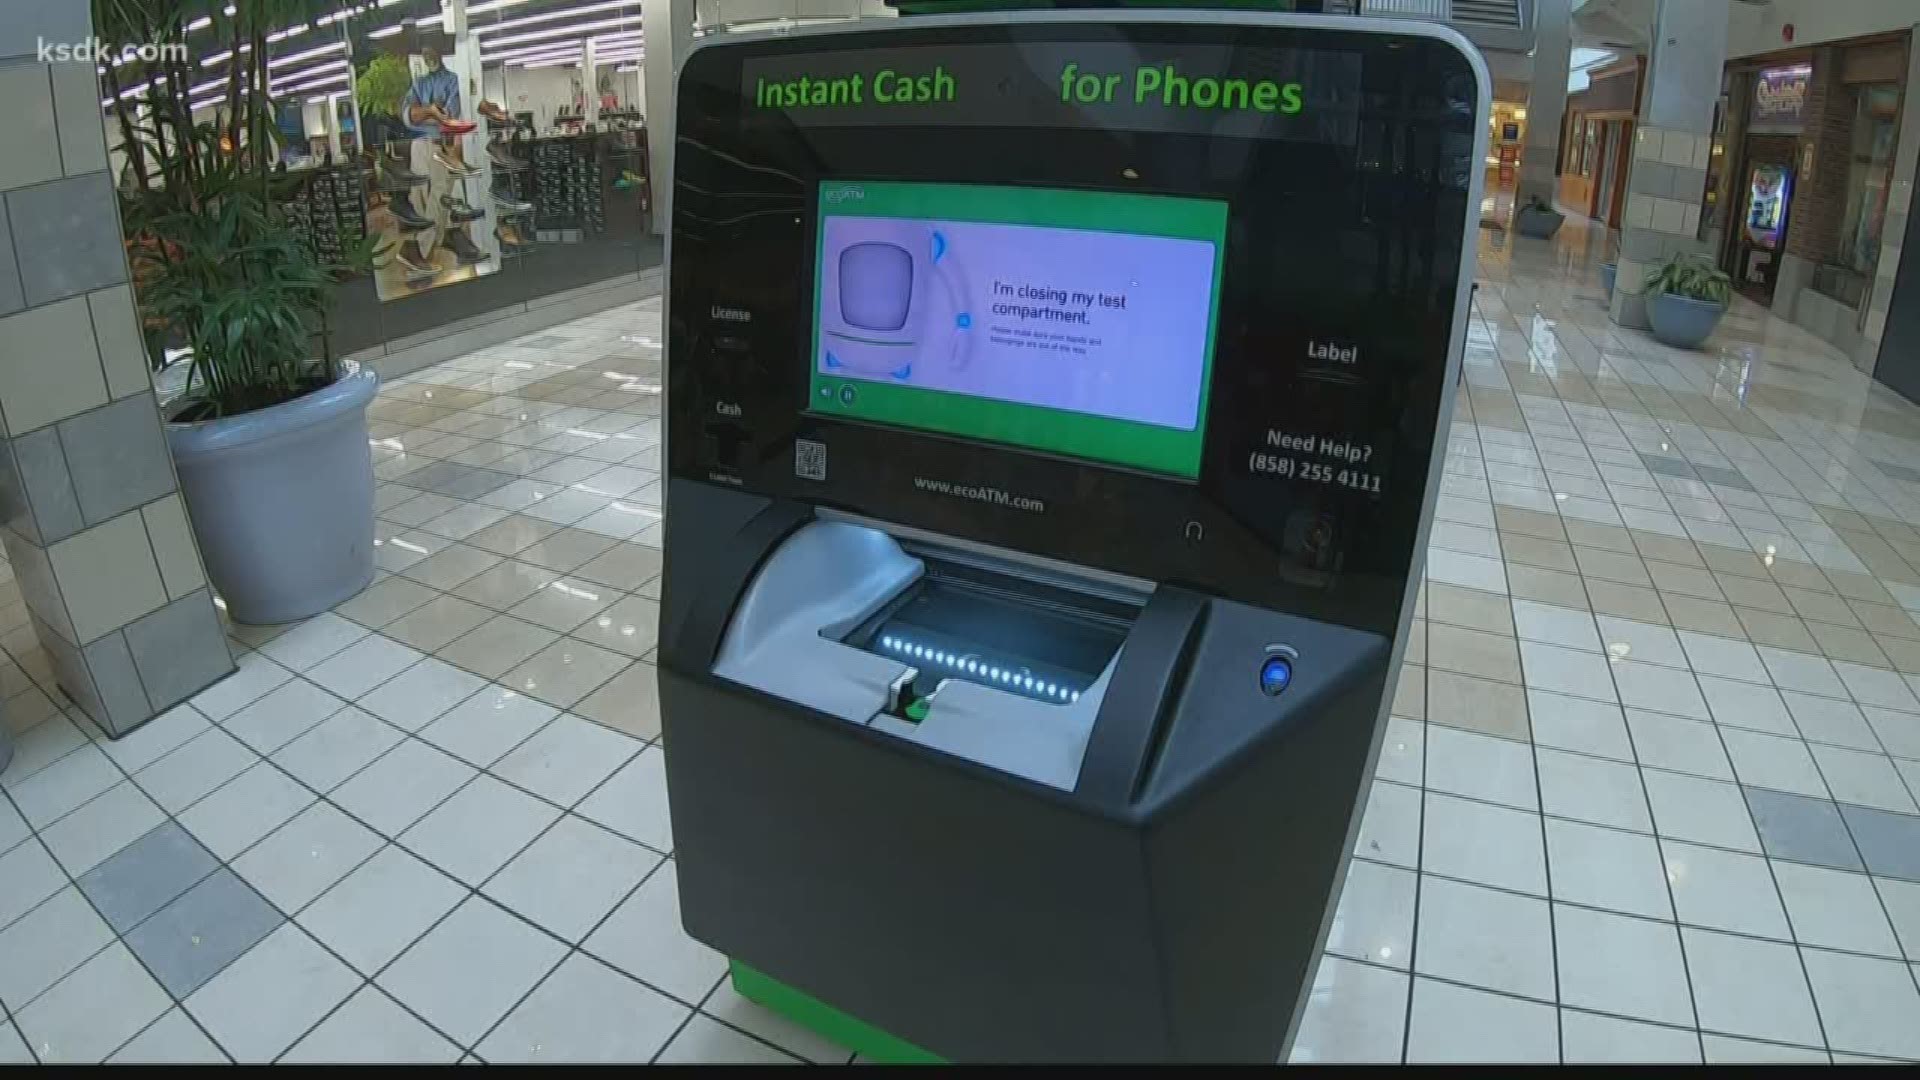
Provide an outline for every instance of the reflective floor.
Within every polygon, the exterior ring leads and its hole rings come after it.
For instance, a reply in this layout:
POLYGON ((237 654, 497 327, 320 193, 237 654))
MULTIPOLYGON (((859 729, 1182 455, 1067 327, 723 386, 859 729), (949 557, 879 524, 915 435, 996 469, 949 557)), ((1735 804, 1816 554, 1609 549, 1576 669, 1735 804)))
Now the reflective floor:
MULTIPOLYGON (((1676 353, 1606 321, 1595 266, 1598 240, 1570 223, 1553 246, 1481 230, 1480 288, 1418 621, 1346 890, 1294 1052, 1299 1060, 1819 1060, 1920 1055, 1920 804, 1920 531, 1920 411, 1874 385, 1821 343, 1740 301, 1706 354, 1676 353)), ((659 555, 659 305, 656 299, 463 357, 387 386, 375 410, 381 580, 335 612, 290 628, 233 628, 240 673, 118 743, 105 742, 57 693, 11 581, 0 585, 0 685, 20 748, 0 787, 0 1060, 846 1061, 849 1055, 741 1001, 723 981, 723 959, 680 933, 651 663, 659 555)))

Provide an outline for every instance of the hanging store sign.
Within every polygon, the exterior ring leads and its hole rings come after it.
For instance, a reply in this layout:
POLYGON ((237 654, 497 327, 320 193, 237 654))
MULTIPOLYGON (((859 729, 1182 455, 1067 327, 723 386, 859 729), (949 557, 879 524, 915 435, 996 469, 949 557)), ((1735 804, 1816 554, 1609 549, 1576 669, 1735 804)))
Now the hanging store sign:
POLYGON ((1811 65, 1801 64, 1788 67, 1761 70, 1756 77, 1749 127, 1752 133, 1797 133, 1802 131, 1805 107, 1811 76, 1811 65))

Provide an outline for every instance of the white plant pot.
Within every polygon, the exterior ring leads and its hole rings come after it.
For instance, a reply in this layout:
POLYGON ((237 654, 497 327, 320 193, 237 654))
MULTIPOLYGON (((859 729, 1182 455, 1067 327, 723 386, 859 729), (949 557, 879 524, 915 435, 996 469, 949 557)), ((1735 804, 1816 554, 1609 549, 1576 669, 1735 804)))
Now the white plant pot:
POLYGON ((320 613, 357 594, 374 574, 374 486, 366 414, 380 382, 373 369, 349 364, 340 380, 291 401, 233 417, 167 425, 168 440, 209 579, 236 623, 279 624, 320 613))

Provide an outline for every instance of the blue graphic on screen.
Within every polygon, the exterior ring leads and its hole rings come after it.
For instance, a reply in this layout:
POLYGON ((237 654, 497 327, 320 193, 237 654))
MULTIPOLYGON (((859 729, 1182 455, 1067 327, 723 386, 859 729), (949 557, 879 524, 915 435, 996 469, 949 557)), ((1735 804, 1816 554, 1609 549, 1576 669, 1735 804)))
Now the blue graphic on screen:
POLYGON ((954 280, 960 272, 950 254, 947 238, 937 229, 908 225, 905 230, 924 234, 905 244, 881 240, 856 242, 843 248, 837 261, 837 309, 824 312, 825 370, 906 381, 913 376, 913 356, 926 354, 920 348, 928 337, 946 336, 949 340, 945 359, 955 371, 966 366, 971 313, 957 310, 964 283, 954 280), (943 317, 931 322, 925 315, 930 308, 942 309, 943 317), (934 281, 943 286, 937 298, 926 294, 934 281))

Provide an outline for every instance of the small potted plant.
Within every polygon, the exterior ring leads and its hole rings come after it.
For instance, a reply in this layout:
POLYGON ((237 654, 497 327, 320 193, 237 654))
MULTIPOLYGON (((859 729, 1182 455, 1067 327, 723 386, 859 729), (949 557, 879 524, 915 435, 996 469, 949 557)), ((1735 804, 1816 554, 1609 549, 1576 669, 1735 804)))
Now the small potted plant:
MULTIPOLYGON (((116 0, 97 6, 102 31, 147 33, 112 40, 179 39, 189 19, 207 16, 235 64, 222 107, 213 120, 193 121, 186 96, 198 66, 186 58, 157 60, 139 77, 159 76, 144 101, 145 115, 115 110, 134 184, 122 194, 122 219, 140 308, 157 368, 165 363, 163 344, 182 346, 191 354, 183 391, 164 405, 168 442, 209 578, 237 623, 280 623, 316 614, 356 594, 373 576, 374 487, 365 413, 379 385, 376 373, 333 358, 325 320, 339 277, 370 268, 379 238, 369 237, 336 261, 320 258, 286 208, 292 185, 303 181, 276 169, 280 140, 269 90, 267 34, 330 7, 320 0, 116 0)), ((117 73, 108 68, 109 89, 118 97, 117 73)))
POLYGON ((1645 307, 1653 336, 1662 343, 1678 348, 1696 349, 1711 335, 1730 302, 1732 281, 1707 256, 1695 253, 1676 255, 1648 272, 1644 280, 1645 307))
POLYGON ((372 147, 387 141, 392 130, 401 126, 398 116, 401 102, 412 81, 405 59, 392 54, 383 53, 373 57, 359 73, 354 82, 355 99, 365 128, 364 145, 372 147))
POLYGON ((1529 197, 1526 203, 1516 214, 1515 228, 1523 236, 1544 239, 1551 238, 1564 223, 1564 215, 1557 211, 1542 197, 1535 195, 1529 197))

